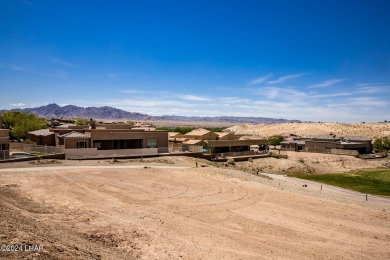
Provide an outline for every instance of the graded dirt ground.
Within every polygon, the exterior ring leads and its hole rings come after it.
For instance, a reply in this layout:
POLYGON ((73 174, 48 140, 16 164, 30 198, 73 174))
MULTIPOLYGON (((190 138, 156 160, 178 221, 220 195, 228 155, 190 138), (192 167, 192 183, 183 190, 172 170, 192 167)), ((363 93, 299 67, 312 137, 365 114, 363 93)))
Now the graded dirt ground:
POLYGON ((379 137, 390 136, 390 123, 280 123, 276 124, 242 124, 233 126, 227 129, 236 134, 244 134, 259 135, 265 137, 269 137, 277 135, 282 135, 285 133, 291 133, 299 136, 318 135, 327 135, 332 134, 338 136, 360 136, 372 138, 374 139, 379 137))
POLYGON ((22 164, 7 168, 0 166, 0 244, 38 244, 45 248, 40 252, 0 252, 0 258, 9 259, 205 259, 390 259, 390 203, 366 202, 360 199, 343 197, 338 194, 326 193, 310 187, 306 188, 278 180, 271 180, 228 168, 194 167, 194 159, 179 158, 175 164, 152 163, 142 164, 138 162, 110 165, 106 162, 72 162, 73 168, 67 160, 63 165, 41 166, 22 164))

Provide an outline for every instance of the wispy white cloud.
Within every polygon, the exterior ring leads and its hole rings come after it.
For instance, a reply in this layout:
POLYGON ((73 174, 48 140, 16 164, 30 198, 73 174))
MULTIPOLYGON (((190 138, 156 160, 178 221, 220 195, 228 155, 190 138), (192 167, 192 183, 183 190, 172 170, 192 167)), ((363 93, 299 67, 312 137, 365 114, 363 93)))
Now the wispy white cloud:
POLYGON ((23 71, 27 71, 27 69, 21 66, 12 64, 4 63, 0 63, 0 68, 2 68, 10 70, 23 71))
POLYGON ((269 99, 273 99, 280 96, 282 91, 283 91, 283 89, 277 88, 267 88, 265 92, 264 93, 267 97, 269 99))
POLYGON ((308 96, 308 94, 304 92, 291 87, 282 88, 278 87, 267 87, 263 89, 261 89, 257 94, 264 95, 269 99, 284 99, 291 100, 293 97, 294 99, 306 97, 308 96))
POLYGON ((372 107, 390 107, 390 103, 379 98, 375 97, 357 97, 355 98, 350 98, 347 102, 348 105, 352 107, 353 106, 372 107))
POLYGON ((374 86, 386 85, 388 84, 380 83, 362 83, 355 85, 359 87, 374 86))
POLYGON ((24 67, 17 65, 5 63, 0 63, 0 68, 2 68, 10 70, 21 71, 34 74, 37 75, 49 77, 59 78, 68 79, 70 75, 67 71, 61 69, 48 72, 32 70, 31 69, 27 69, 24 67))
MULTIPOLYGON (((381 85, 375 84, 366 84, 363 86, 359 87, 357 92, 360 93, 364 94, 375 93, 379 93, 390 92, 390 85, 384 85, 386 84, 381 85)), ((360 85, 359 83, 358 87, 360 85)))
POLYGON ((231 106, 232 104, 243 103, 249 103, 250 101, 250 99, 246 98, 229 97, 228 97, 222 97, 217 100, 219 101, 226 104, 227 105, 231 106))
POLYGON ((56 71, 48 72, 34 72, 40 75, 46 76, 49 77, 57 78, 68 79, 70 75, 67 71, 61 70, 54 70, 56 71))
POLYGON ((119 74, 115 73, 111 73, 107 75, 109 76, 108 77, 113 80, 119 80, 119 74))
POLYGON ((197 104, 187 103, 189 102, 183 102, 175 100, 170 100, 154 98, 133 98, 131 99, 119 99, 104 101, 100 101, 99 103, 104 105, 118 107, 123 109, 124 108, 129 111, 137 111, 137 109, 154 108, 161 108, 162 110, 161 111, 168 109, 166 108, 175 107, 197 107, 197 104))
POLYGON ((279 78, 275 80, 267 81, 268 84, 275 84, 282 83, 288 80, 300 77, 306 74, 302 73, 298 73, 300 74, 292 74, 280 77, 279 78))
POLYGON ((339 93, 334 93, 318 94, 312 94, 308 96, 311 98, 324 98, 335 97, 350 96, 354 95, 353 93, 349 92, 343 92, 339 93))
POLYGON ((248 85, 254 85, 261 84, 267 81, 272 75, 273 74, 267 74, 267 75, 254 79, 250 81, 249 81, 248 85))
POLYGON ((69 67, 75 67, 75 65, 69 62, 59 59, 52 59, 52 62, 56 64, 58 64, 69 67))
POLYGON ((343 81, 345 79, 332 79, 321 83, 310 85, 309 88, 319 88, 326 87, 334 85, 343 81))
POLYGON ((134 89, 129 89, 121 91, 122 93, 131 94, 139 94, 148 93, 148 92, 140 90, 134 89))
POLYGON ((210 98, 199 96, 194 95, 190 95, 186 94, 188 95, 179 95, 175 96, 181 99, 195 101, 207 101, 211 100, 210 98))
MULTIPOLYGON (((376 91, 380 91, 372 86, 364 86, 352 88, 341 89, 337 92, 329 88, 310 89, 291 86, 282 87, 269 85, 252 89, 251 95, 240 93, 221 92, 223 96, 205 96, 194 93, 158 92, 146 89, 136 89, 132 88, 120 90, 121 93, 127 93, 132 95, 123 95, 117 99, 94 101, 89 101, 88 106, 97 104, 111 106, 130 111, 134 111, 152 115, 165 115, 169 114, 195 116, 242 116, 265 117, 295 119, 315 121, 337 121, 342 122, 383 121, 390 108, 386 95, 377 95, 376 91)), ((87 102, 80 100, 79 104, 87 102)))
POLYGON ((10 104, 10 106, 15 107, 21 107, 27 105, 25 104, 20 102, 18 103, 10 104))

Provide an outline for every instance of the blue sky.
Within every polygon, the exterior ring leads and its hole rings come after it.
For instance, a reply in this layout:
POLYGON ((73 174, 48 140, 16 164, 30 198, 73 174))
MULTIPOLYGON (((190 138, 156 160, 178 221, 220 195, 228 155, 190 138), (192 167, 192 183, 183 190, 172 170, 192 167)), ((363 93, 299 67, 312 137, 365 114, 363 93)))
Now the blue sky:
POLYGON ((320 121, 357 122, 376 122, 390 119, 390 1, 331 1, 178 1, 66 1, 4 0, 0 3, 0 109, 33 107, 52 103, 85 106, 111 106, 125 110, 157 115, 169 114, 203 116, 216 116, 223 115, 268 117, 320 121))

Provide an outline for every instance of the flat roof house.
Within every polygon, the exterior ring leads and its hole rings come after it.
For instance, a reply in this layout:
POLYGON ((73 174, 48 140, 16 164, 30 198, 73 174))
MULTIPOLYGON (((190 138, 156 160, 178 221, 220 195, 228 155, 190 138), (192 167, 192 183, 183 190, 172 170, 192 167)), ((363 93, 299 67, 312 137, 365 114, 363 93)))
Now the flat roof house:
POLYGON ((10 130, 8 129, 0 129, 0 150, 9 150, 9 134, 10 130))
POLYGON ((0 129, 0 159, 8 159, 9 157, 9 129, 0 129))
POLYGON ((65 145, 65 149, 90 148, 96 148, 100 150, 128 149, 149 148, 168 147, 168 131, 149 131, 142 129, 81 129, 83 130, 75 129, 68 129, 71 130, 67 133, 58 134, 59 143, 65 145))
POLYGON ((218 136, 217 134, 213 132, 202 128, 198 128, 182 136, 185 137, 183 138, 198 140, 218 140, 218 136))
POLYGON ((2 129, 2 119, 0 116, 0 159, 8 159, 9 157, 9 134, 10 130, 8 129, 2 129))
POLYGON ((51 129, 39 129, 41 130, 32 131, 28 133, 29 135, 29 140, 32 142, 36 143, 37 145, 48 146, 55 146, 56 142, 55 141, 55 133, 51 131, 49 130, 51 129))
POLYGON ((326 153, 345 154, 350 155, 365 154, 372 153, 372 140, 368 138, 362 137, 351 136, 343 137, 337 137, 334 135, 326 135, 324 136, 312 136, 300 137, 296 139, 289 141, 285 141, 281 142, 282 149, 293 151, 300 151, 313 152, 326 153))
POLYGON ((260 138, 256 139, 248 139, 216 140, 207 140, 205 141, 207 145, 208 149, 210 153, 221 153, 242 152, 247 152, 251 151, 251 146, 255 145, 259 147, 264 147, 264 150, 267 143, 267 140, 263 138, 260 138))
POLYGON ((70 126, 67 128, 57 128, 49 129, 56 135, 56 144, 64 146, 66 154, 79 154, 83 153, 92 156, 96 156, 114 154, 123 156, 133 154, 138 149, 140 153, 147 152, 155 154, 168 151, 168 131, 142 129, 138 128, 132 129, 130 125, 112 125, 97 124, 91 130, 85 127, 75 126, 70 126), (80 151, 74 151, 80 148, 80 151))

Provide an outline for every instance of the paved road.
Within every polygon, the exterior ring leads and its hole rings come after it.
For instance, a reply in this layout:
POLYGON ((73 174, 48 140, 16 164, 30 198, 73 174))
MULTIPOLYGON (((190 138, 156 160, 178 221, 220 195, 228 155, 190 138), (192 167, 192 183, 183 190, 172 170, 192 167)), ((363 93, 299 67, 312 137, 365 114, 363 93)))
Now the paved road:
MULTIPOLYGON (((321 190, 321 185, 323 191, 329 191, 343 196, 346 197, 354 198, 360 200, 365 200, 366 198, 366 194, 330 185, 322 184, 317 182, 291 177, 286 176, 286 175, 266 173, 260 173, 262 174, 271 177, 271 178, 281 180, 286 182, 293 183, 300 185, 302 185, 306 184, 308 189, 309 188, 314 189, 321 190)), ((390 205, 390 197, 385 197, 373 195, 368 194, 368 201, 372 201, 389 203, 390 205)))

